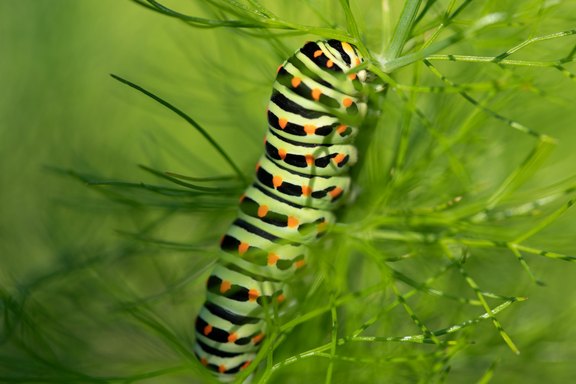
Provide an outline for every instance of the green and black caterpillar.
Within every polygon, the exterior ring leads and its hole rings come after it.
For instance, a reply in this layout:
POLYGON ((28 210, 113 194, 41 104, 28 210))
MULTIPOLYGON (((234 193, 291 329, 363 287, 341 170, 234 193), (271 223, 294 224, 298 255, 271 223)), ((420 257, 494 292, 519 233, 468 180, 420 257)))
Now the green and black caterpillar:
POLYGON ((270 316, 269 310, 285 300, 285 281, 306 263, 307 245, 322 235, 335 218, 332 212, 343 201, 350 187, 349 168, 356 162, 357 154, 353 142, 367 110, 365 85, 367 72, 361 69, 354 71, 364 60, 355 46, 334 39, 307 43, 279 67, 267 112, 269 128, 265 140, 265 151, 257 165, 255 181, 245 192, 240 201, 238 216, 223 237, 221 243, 221 258, 208 279, 206 300, 196 320, 196 343, 193 350, 201 363, 216 374, 221 381, 230 381, 253 360, 265 335, 266 318, 270 316))

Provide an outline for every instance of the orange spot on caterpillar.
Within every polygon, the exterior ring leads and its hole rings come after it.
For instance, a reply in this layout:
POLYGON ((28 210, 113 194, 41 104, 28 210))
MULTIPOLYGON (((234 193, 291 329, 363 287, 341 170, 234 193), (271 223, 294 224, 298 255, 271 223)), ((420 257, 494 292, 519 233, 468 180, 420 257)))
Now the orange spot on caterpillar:
POLYGON ((272 182, 275 189, 281 186, 283 182, 281 176, 273 176, 272 182))
POLYGON ((249 302, 250 301, 255 301, 260 295, 258 291, 254 289, 250 289, 248 293, 249 302))
POLYGON ((247 368, 251 363, 251 361, 247 361, 241 366, 240 370, 243 370, 247 368))
POLYGON ((322 223, 317 224, 317 232, 323 232, 327 229, 328 223, 326 221, 320 222, 322 223))
POLYGON ((355 73, 351 73, 353 74, 349 74, 348 76, 350 80, 355 80, 357 78, 357 74, 355 73))
POLYGON ((277 69, 277 74, 283 67, 282 63, 281 65, 279 65, 277 69))
POLYGON ((316 50, 313 55, 314 58, 316 58, 322 55, 323 54, 322 50, 316 50))
POLYGON ((281 149, 278 150, 278 154, 281 159, 284 160, 287 154, 287 151, 286 150, 281 148, 281 149))
POLYGON ((312 191, 310 187, 308 186, 303 185, 301 188, 302 188, 302 194, 303 196, 307 196, 311 195, 312 191))
POLYGON ((289 216, 287 222, 288 227, 292 228, 297 227, 299 223, 298 219, 292 216, 289 216))
MULTIPOLYGON (((242 194, 239 199, 240 203, 242 203, 246 196, 245 194, 242 194)), ((257 167, 258 169, 258 164, 257 167)))
POLYGON ((334 65, 333 61, 329 59, 328 61, 327 59, 326 65, 329 69, 330 68, 334 65))
POLYGON ((258 217, 264 217, 268 213, 269 209, 267 205, 260 205, 257 212, 258 217))
POLYGON ((278 303, 283 303, 281 302, 285 301, 285 296, 283 294, 279 294, 281 295, 278 295, 277 299, 278 303))
POLYGON ((240 255, 243 255, 249 248, 249 244, 244 242, 241 242, 238 247, 238 251, 240 255))
POLYGON ((268 255, 267 261, 268 265, 275 265, 280 258, 277 254, 270 252, 268 255))
POLYGON ((353 102, 352 99, 348 98, 344 98, 342 101, 343 106, 347 108, 351 106, 353 102))
POLYGON ((349 43, 345 42, 341 42, 342 48, 346 51, 353 51, 353 49, 349 43))
POLYGON ((220 286, 220 292, 223 293, 224 293, 231 289, 231 282, 226 280, 223 280, 220 286))
POLYGON ((298 77, 294 76, 291 80, 291 83, 292 87, 296 88, 300 85, 301 81, 302 80, 298 77))
POLYGON ((334 198, 341 194, 344 191, 341 188, 337 187, 329 192, 328 191, 329 195, 330 195, 334 198))
POLYGON ((228 340, 229 343, 233 343, 237 340, 238 336, 237 333, 230 333, 227 340, 228 340))
POLYGON ((210 324, 209 324, 205 326, 203 330, 204 335, 206 336, 210 334, 212 332, 213 328, 210 324))
POLYGON ((341 153, 338 153, 333 159, 336 164, 340 164, 345 158, 346 157, 345 154, 341 153))
POLYGON ((224 365, 220 365, 218 368, 218 371, 221 373, 225 373, 226 371, 226 367, 224 365))
POLYGON ((203 356, 200 360, 201 364, 205 366, 209 365, 208 364, 208 360, 204 357, 203 356))
POLYGON ((278 121, 279 127, 280 125, 281 129, 283 129, 287 126, 288 120, 284 118, 279 118, 278 121))
POLYGON ((305 260, 300 260, 296 262, 294 263, 296 264, 294 264, 297 269, 302 268, 305 264, 305 260))
POLYGON ((307 154, 306 156, 305 154, 305 159, 308 166, 311 166, 314 162, 315 160, 313 155, 309 154, 307 154))
POLYGON ((311 94, 313 99, 317 101, 321 98, 320 97, 322 94, 321 90, 317 88, 314 88, 311 94))
POLYGON ((309 135, 315 134, 316 128, 316 126, 307 124, 308 125, 304 125, 304 130, 308 136, 309 135))
POLYGON ((357 66, 361 64, 361 60, 357 57, 355 59, 355 65, 357 66))
POLYGON ((257 162, 255 167, 256 171, 258 171, 260 167, 260 162, 257 162))
POLYGON ((265 335, 262 333, 260 333, 252 338, 252 340, 253 344, 257 344, 262 341, 265 335))
POLYGON ((337 129, 337 133, 341 134, 345 132, 347 130, 347 126, 345 125, 339 125, 337 129))

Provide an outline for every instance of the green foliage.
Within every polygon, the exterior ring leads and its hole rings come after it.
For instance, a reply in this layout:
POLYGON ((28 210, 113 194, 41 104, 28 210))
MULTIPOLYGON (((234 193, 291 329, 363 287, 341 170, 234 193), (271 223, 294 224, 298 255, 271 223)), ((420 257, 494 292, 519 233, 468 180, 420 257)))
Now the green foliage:
POLYGON ((13 53, 14 62, 1 64, 12 93, 0 93, 2 173, 4 189, 0 238, 4 270, 0 277, 0 381, 8 383, 196 383, 213 381, 191 353, 194 318, 204 298, 204 280, 217 256, 217 241, 235 215, 236 200, 251 177, 266 127, 264 113, 276 67, 307 39, 335 38, 353 42, 369 58, 367 66, 375 75, 371 114, 358 141, 362 158, 354 173, 358 196, 339 212, 340 222, 313 250, 311 264, 292 283, 293 302, 275 316, 257 361, 237 381, 253 373, 253 383, 284 383, 565 382, 574 377, 574 267, 576 218, 572 209, 576 190, 573 153, 575 110, 576 3, 558 1, 376 0, 300 0, 289 2, 246 0, 94 2, 27 2, 1 6, 1 17, 19 16, 20 23, 6 20, 2 43, 13 53), (30 20, 48 23, 46 35, 26 31, 30 20), (85 40, 68 33, 93 22, 85 40), (128 19, 137 24, 105 28, 112 19, 120 25, 128 19), (37 127, 35 138, 26 137, 24 127, 37 127), (38 57, 36 66, 20 66, 38 57), (38 49, 30 56, 21 47, 38 49))

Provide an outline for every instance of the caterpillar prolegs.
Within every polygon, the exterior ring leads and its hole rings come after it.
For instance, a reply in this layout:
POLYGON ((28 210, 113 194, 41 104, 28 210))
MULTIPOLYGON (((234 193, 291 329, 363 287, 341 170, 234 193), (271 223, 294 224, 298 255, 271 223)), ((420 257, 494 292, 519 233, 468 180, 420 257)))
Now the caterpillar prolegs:
POLYGON ((366 112, 366 104, 364 86, 367 74, 365 70, 353 71, 363 60, 356 47, 348 43, 335 40, 307 42, 279 67, 267 112, 269 128, 265 140, 265 150, 257 166, 255 180, 242 196, 237 217, 223 237, 221 243, 221 258, 208 279, 206 300, 195 322, 196 338, 194 352, 202 364, 215 373, 222 382, 230 381, 253 360, 265 335, 265 327, 268 310, 285 299, 285 281, 305 263, 307 251, 306 246, 324 233, 328 225, 336 221, 332 211, 342 202, 350 186, 349 168, 356 162, 357 156, 353 141, 366 112))

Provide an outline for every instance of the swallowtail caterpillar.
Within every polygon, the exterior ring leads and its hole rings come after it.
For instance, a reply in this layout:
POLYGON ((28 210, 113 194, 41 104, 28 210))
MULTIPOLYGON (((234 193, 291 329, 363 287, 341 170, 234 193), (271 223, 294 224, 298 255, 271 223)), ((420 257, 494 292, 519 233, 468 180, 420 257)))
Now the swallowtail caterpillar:
POLYGON ((335 40, 307 42, 279 67, 267 112, 269 128, 265 140, 265 150, 257 166, 255 179, 242 196, 237 217, 223 237, 221 243, 221 257, 208 279, 206 300, 195 322, 196 338, 194 352, 201 363, 225 382, 233 380, 236 374, 252 362, 266 334, 266 312, 272 306, 285 300, 285 281, 306 263, 307 245, 321 236, 335 219, 333 211, 343 200, 350 188, 349 168, 356 162, 357 152, 353 142, 367 109, 365 86, 367 75, 366 70, 353 70, 364 61, 356 47, 348 43, 335 40))

